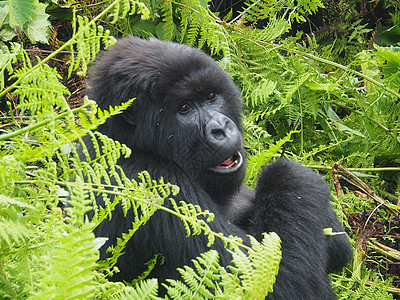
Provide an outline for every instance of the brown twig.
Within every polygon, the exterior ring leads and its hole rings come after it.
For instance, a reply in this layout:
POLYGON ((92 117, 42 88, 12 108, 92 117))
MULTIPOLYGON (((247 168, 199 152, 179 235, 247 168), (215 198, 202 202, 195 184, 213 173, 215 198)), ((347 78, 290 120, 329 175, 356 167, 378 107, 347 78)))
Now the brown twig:
POLYGON ((339 180, 338 172, 336 167, 336 163, 332 166, 331 171, 331 172, 335 188, 337 196, 337 197, 340 201, 342 198, 342 188, 340 183, 339 180))
POLYGON ((393 259, 400 261, 400 251, 397 250, 380 243, 374 240, 369 240, 367 245, 380 253, 385 255, 393 259))
POLYGON ((334 163, 332 169, 332 175, 334 179, 336 191, 341 198, 341 187, 339 183, 338 176, 338 169, 346 175, 346 181, 350 182, 369 197, 377 203, 386 207, 396 218, 400 220, 400 214, 398 210, 390 207, 388 201, 386 201, 377 196, 373 190, 359 178, 347 169, 340 163, 334 163), (355 182, 351 182, 351 180, 354 181, 355 182))

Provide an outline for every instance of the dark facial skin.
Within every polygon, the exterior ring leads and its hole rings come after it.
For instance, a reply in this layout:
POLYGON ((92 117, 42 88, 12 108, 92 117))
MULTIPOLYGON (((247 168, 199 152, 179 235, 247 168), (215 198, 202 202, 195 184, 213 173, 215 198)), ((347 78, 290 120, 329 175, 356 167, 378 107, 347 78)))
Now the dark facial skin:
POLYGON ((176 100, 178 105, 174 107, 176 112, 172 112, 173 118, 185 132, 172 132, 169 136, 169 143, 179 144, 179 153, 174 153, 172 160, 176 162, 182 167, 195 173, 202 171, 212 170, 216 173, 226 174, 238 171, 243 162, 241 151, 242 151, 242 143, 241 132, 238 125, 224 113, 225 96, 223 92, 218 92, 216 88, 211 87, 209 92, 195 91, 192 94, 183 96, 179 95, 176 100), (174 139, 177 133, 181 141, 174 139), (201 155, 192 156, 193 152, 201 155), (188 155, 184 155, 186 147, 188 155), (191 166, 186 165, 191 161, 191 166))

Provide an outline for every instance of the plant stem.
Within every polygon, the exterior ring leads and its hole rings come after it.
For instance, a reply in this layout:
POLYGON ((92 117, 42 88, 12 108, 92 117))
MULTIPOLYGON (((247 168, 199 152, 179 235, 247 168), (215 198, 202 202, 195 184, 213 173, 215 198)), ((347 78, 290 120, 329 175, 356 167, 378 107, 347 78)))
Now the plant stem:
MULTIPOLYGON (((400 167, 379 167, 375 168, 371 167, 373 168, 346 168, 350 171, 359 172, 372 172, 391 171, 400 171, 400 167)), ((311 165, 306 165, 310 168, 316 170, 331 170, 331 167, 329 166, 311 165)))
POLYGON ((360 77, 378 86, 379 86, 389 93, 390 93, 400 99, 400 94, 397 92, 389 88, 382 83, 362 73, 352 69, 350 67, 346 66, 340 64, 320 57, 315 56, 311 54, 303 52, 302 53, 294 51, 297 54, 325 64, 327 64, 351 73, 360 77))
POLYGON ((56 116, 57 117, 47 119, 39 122, 20 129, 12 132, 0 135, 0 142, 8 140, 15 137, 26 133, 27 132, 32 132, 46 125, 51 122, 64 118, 71 114, 76 113, 83 110, 90 105, 92 104, 88 103, 87 103, 79 107, 72 110, 69 110, 56 116))

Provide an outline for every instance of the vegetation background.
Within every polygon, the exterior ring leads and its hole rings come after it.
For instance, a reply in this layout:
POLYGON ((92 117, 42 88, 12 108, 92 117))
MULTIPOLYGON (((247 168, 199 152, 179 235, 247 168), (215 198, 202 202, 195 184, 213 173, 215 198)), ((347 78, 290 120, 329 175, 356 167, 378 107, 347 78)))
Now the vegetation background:
MULTIPOLYGON (((400 299, 400 3, 396 0, 284 0, 209 1, 205 0, 2 0, 0 7, 0 299, 157 299, 158 281, 145 279, 145 275, 130 283, 114 283, 107 280, 106 275, 115 272, 114 264, 130 237, 159 209, 168 210, 183 221, 189 234, 208 234, 211 244, 215 238, 222 238, 235 254, 232 266, 225 269, 218 265, 218 255, 211 250, 199 258, 195 270, 184 268, 184 282, 171 281, 166 284, 169 298, 190 297, 196 299, 223 298, 263 299, 272 288, 280 257, 278 236, 271 234, 261 243, 253 242, 252 249, 244 247, 239 240, 209 231, 207 223, 214 216, 186 203, 175 203, 172 198, 179 188, 152 178, 144 172, 137 183, 126 177, 116 164, 118 157, 131 154, 125 146, 91 131, 110 116, 124 110, 130 103, 101 112, 92 101, 84 98, 85 78, 88 69, 100 50, 112 45, 118 37, 133 35, 171 40, 197 47, 212 55, 237 83, 243 92, 245 141, 249 161, 246 183, 253 188, 260 167, 272 159, 282 156, 298 161, 322 173, 331 184, 334 207, 354 247, 354 260, 342 273, 330 275, 339 299, 400 299), (122 235, 109 260, 97 263, 98 249, 105 240, 93 236, 92 229, 105 218, 111 217, 116 203, 121 203, 126 211, 132 209, 136 217, 131 230, 122 235), (90 134, 95 143, 100 139, 104 145, 96 160, 80 162, 75 149, 82 146, 81 136, 90 134), (96 193, 101 193, 106 200, 106 207, 98 207, 93 200, 96 193), (84 214, 92 209, 96 211, 95 219, 88 221, 84 214), (172 210, 163 206, 166 201, 174 203, 172 210)), ((156 257, 149 265, 149 271, 158 261, 156 257)))

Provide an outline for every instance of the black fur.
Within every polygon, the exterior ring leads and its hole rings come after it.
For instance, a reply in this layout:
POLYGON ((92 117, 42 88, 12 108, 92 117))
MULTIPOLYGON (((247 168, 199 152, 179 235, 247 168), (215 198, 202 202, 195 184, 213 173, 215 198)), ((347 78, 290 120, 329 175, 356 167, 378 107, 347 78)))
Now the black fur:
MULTIPOLYGON (((260 239, 263 232, 275 231, 281 236, 283 256, 278 276, 271 299, 335 299, 326 273, 343 267, 351 258, 351 249, 345 235, 329 236, 323 235, 323 228, 330 227, 337 231, 343 230, 330 206, 330 194, 327 184, 315 173, 295 163, 284 160, 280 160, 267 166, 260 176, 255 194, 242 185, 245 169, 245 158, 241 133, 241 102, 240 93, 231 79, 210 57, 198 50, 174 43, 155 40, 145 40, 133 37, 121 40, 98 60, 91 75, 89 98, 97 101, 99 106, 104 109, 136 97, 132 106, 122 114, 116 116, 100 127, 99 131, 129 146, 132 150, 131 157, 118 162, 128 176, 135 177, 141 170, 147 170, 154 180, 163 177, 165 181, 178 185, 181 192, 174 198, 196 204, 214 213, 216 217, 210 226, 214 231, 240 236, 247 242, 247 233, 260 239)), ((159 278, 161 282, 167 278, 179 278, 176 268, 190 263, 191 259, 207 250, 207 240, 202 236, 187 236, 181 221, 168 213, 158 211, 145 226, 137 232, 127 246, 124 255, 119 259, 118 266, 121 272, 113 276, 112 280, 132 280, 145 269, 144 263, 160 252, 165 258, 165 263, 153 270, 150 276, 159 278)), ((132 214, 124 218, 121 210, 117 208, 111 220, 103 222, 95 231, 96 235, 110 237, 109 242, 101 248, 101 258, 105 257, 105 249, 131 227, 132 214)), ((223 265, 230 264, 231 256, 217 240, 212 247, 218 250, 223 265)))

